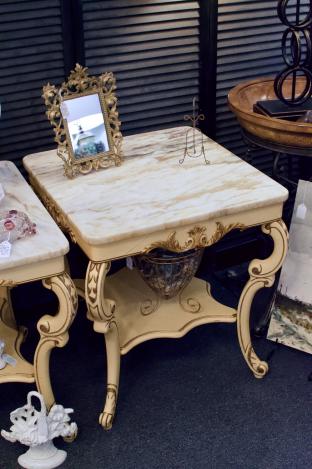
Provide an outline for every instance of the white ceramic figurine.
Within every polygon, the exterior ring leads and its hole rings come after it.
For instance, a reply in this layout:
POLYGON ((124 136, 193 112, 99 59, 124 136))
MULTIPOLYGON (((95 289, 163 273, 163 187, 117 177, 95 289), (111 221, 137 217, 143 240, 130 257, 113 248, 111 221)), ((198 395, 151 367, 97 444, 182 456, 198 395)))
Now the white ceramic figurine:
POLYGON ((77 425, 73 422, 69 423, 70 419, 69 414, 73 412, 73 409, 65 409, 60 405, 54 405, 47 414, 46 407, 42 395, 37 392, 33 391, 28 393, 26 405, 11 412, 10 419, 13 424, 9 432, 2 430, 1 434, 4 438, 13 443, 17 441, 29 447, 29 450, 18 458, 18 462, 23 468, 30 469, 52 469, 57 467, 65 461, 67 455, 66 451, 58 450, 53 443, 53 439, 60 436, 69 438, 77 434, 77 425), (37 397, 41 404, 41 408, 38 412, 31 402, 32 397, 37 397))

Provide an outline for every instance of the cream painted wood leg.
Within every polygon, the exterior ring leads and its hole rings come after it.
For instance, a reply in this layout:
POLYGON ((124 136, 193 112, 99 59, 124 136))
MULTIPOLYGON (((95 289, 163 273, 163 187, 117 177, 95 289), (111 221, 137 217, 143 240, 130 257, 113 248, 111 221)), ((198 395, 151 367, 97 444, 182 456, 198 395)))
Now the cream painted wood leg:
POLYGON ((105 338, 107 358, 107 391, 105 404, 103 412, 99 415, 99 424, 106 430, 111 429, 115 413, 117 401, 119 383, 120 367, 120 349, 117 325, 115 321, 111 321, 109 325, 109 329, 105 334, 105 338))
POLYGON ((116 407, 119 383, 120 365, 120 348, 117 324, 114 316, 115 306, 115 302, 105 298, 104 291, 104 287, 106 276, 110 268, 110 262, 96 262, 90 261, 88 266, 86 278, 85 291, 85 296, 88 309, 88 318, 94 322, 93 326, 95 331, 104 334, 105 338, 107 357, 107 391, 104 409, 99 418, 99 422, 105 430, 109 430, 112 426, 116 407))
POLYGON ((5 323, 8 327, 16 328, 16 323, 14 314, 11 303, 10 290, 10 288, 5 286, 1 286, 0 289, 0 320, 5 323))
POLYGON ((47 315, 43 316, 38 322, 37 327, 40 334, 40 339, 36 349, 34 360, 34 369, 35 379, 38 391, 43 395, 48 410, 55 402, 50 380, 49 365, 50 356, 51 352, 54 347, 64 347, 69 339, 68 330, 73 321, 76 314, 78 302, 76 289, 71 279, 65 271, 63 274, 43 280, 43 285, 54 292, 58 298, 59 302, 59 308, 56 316, 47 315))
POLYGON ((256 354, 251 343, 249 318, 250 320, 250 309, 255 295, 258 290, 264 287, 270 287, 274 284, 275 274, 280 268, 286 256, 288 244, 288 231, 282 219, 262 226, 262 231, 273 239, 274 243, 274 248, 270 257, 264 260, 254 259, 249 266, 249 272, 250 278, 243 290, 240 299, 237 312, 237 327, 240 346, 242 353, 248 365, 256 378, 261 378, 265 376, 268 370, 268 364, 260 360, 256 354))

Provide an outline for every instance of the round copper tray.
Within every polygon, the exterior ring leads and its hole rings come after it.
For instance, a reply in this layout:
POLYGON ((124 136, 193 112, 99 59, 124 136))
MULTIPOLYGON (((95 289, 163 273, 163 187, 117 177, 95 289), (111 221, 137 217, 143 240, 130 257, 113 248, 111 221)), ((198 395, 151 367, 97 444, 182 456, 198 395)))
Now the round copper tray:
MULTIPOLYGON (((312 157, 312 124, 285 120, 262 115, 253 111, 254 104, 262 100, 272 100, 277 99, 274 90, 274 78, 270 77, 268 78, 262 78, 242 83, 231 90, 228 96, 228 102, 231 109, 236 116, 241 126, 247 133, 255 136, 265 141, 284 146, 292 147, 295 154, 296 148, 310 150, 312 157)), ((285 85, 285 92, 290 94, 291 90, 291 80, 288 80, 285 85)), ((302 82, 302 88, 304 85, 304 80, 298 80, 302 82)))

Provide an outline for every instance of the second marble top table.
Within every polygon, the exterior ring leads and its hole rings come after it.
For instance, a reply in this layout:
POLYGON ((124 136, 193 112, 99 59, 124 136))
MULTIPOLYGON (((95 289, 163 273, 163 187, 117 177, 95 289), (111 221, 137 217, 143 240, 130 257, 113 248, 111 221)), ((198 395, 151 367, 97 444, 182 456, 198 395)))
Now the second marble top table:
POLYGON ((49 361, 51 351, 55 346, 62 347, 68 342, 68 330, 76 314, 77 302, 77 296, 75 286, 65 270, 64 256, 69 251, 69 243, 63 234, 13 163, 8 161, 0 161, 0 181, 4 189, 5 196, 0 203, 0 212, 6 212, 10 210, 17 210, 26 213, 36 226, 37 234, 12 242, 11 256, 4 258, 0 258, 0 337, 5 343, 4 352, 12 356, 17 361, 15 366, 8 365, 0 371, 0 383, 17 381, 30 383, 35 381, 39 392, 43 394, 47 407, 50 408, 55 401, 50 382, 49 361), (25 335, 25 329, 16 325, 15 319, 10 300, 10 289, 20 284, 41 279, 44 286, 55 293, 59 301, 59 310, 55 316, 45 315, 40 319, 37 325, 40 337, 36 350, 33 364, 28 363, 20 353, 20 347, 25 335))
POLYGON ((259 359, 252 348, 249 329, 250 305, 257 290, 273 284, 275 272, 280 268, 287 251, 287 230, 281 219, 283 204, 289 194, 285 188, 208 138, 204 137, 205 156, 212 164, 206 165, 203 159, 186 158, 183 165, 178 164, 184 153, 186 127, 180 127, 125 137, 123 141, 124 162, 121 167, 95 172, 69 181, 63 174, 62 162, 53 150, 24 157, 24 164, 30 176, 32 184, 56 220, 82 248, 90 259, 85 285, 85 295, 88 307, 88 317, 94 321, 94 329, 105 334, 108 365, 108 386, 106 402, 100 421, 104 428, 110 428, 115 411, 118 388, 120 356, 139 343, 155 337, 180 337, 195 326, 210 322, 237 322, 239 342, 245 359, 255 376, 263 377, 268 369, 267 364, 259 359), (177 299, 161 301, 145 286, 136 273, 123 270, 105 280, 110 267, 110 260, 148 252, 158 246, 177 252, 212 245, 233 229, 242 229, 261 224, 263 231, 273 238, 274 248, 272 255, 266 260, 254 260, 249 267, 250 279, 242 293, 237 310, 220 305, 211 296, 205 282, 195 278, 177 299), (190 298, 195 298, 200 307, 196 312, 188 308, 190 298), (142 314, 142 308, 150 301, 152 314, 142 314))

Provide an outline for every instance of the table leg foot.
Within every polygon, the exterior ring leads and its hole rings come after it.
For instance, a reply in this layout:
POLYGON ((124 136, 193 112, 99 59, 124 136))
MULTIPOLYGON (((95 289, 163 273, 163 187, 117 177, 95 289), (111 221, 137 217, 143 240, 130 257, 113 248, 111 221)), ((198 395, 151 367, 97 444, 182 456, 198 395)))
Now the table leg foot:
POLYGON ((108 384, 107 388, 107 392, 105 406, 103 411, 100 415, 99 418, 99 422, 101 426, 102 426, 104 430, 110 430, 112 427, 113 422, 115 415, 117 400, 118 391, 118 387, 117 386, 112 384, 108 384))
POLYGON ((1 321, 5 323, 8 326, 12 328, 17 329, 15 318, 11 302, 10 289, 10 288, 5 286, 1 286, 0 289, 0 317, 1 321))
POLYGON ((59 308, 56 316, 45 315, 38 321, 37 328, 40 334, 40 339, 36 349, 34 360, 34 366, 35 378, 38 391, 43 395, 48 411, 55 402, 50 380, 49 365, 51 350, 56 347, 61 347, 65 346, 68 340, 68 330, 74 319, 77 309, 78 300, 75 287, 71 279, 67 273, 64 273, 44 280, 43 285, 54 292, 58 298, 59 302, 59 308))
POLYGON ((253 348, 251 342, 247 348, 246 354, 243 353, 247 362, 252 370, 255 377, 256 378, 260 379, 264 377, 267 373, 269 369, 268 364, 268 363, 259 359, 253 348))
POLYGON ((240 347, 243 355, 249 367, 256 378, 261 378, 265 376, 268 371, 268 364, 260 359, 256 354, 251 343, 249 318, 251 306, 255 295, 258 290, 265 287, 270 287, 274 284, 275 274, 281 266, 287 253, 288 241, 288 235, 287 228, 281 219, 262 226, 262 231, 272 237, 274 244, 274 248, 270 257, 264 260, 260 260, 256 259, 251 262, 249 266, 249 273, 250 277, 242 292, 239 302, 237 313, 237 328, 240 347))

